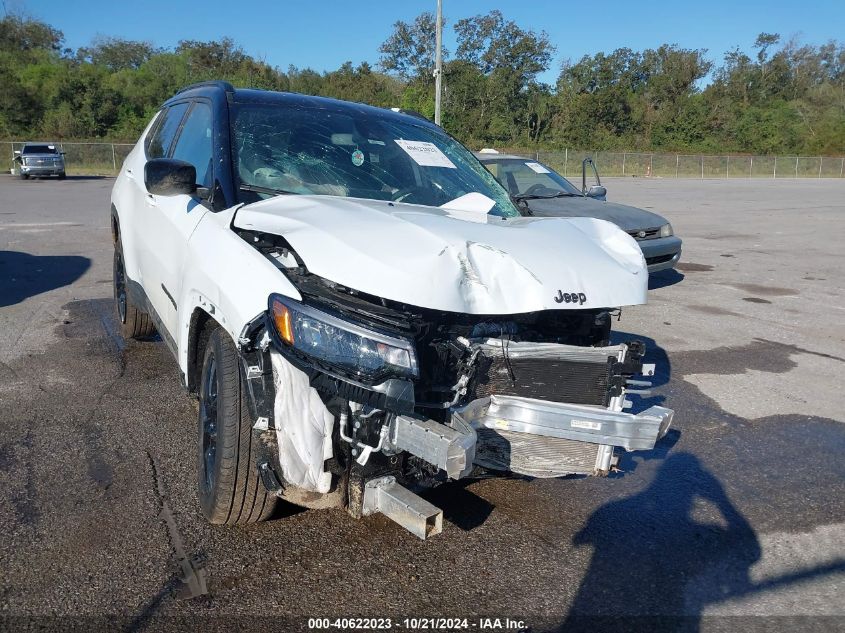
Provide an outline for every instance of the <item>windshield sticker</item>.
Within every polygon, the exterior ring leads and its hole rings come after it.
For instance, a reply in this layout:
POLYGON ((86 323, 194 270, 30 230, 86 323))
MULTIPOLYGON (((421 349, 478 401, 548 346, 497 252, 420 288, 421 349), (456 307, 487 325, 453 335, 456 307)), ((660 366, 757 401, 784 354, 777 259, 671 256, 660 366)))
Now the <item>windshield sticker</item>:
POLYGON ((535 172, 540 174, 544 173, 550 173, 550 170, 538 163, 534 162, 527 162, 524 164, 535 172))
POLYGON ((356 150, 352 152, 351 157, 352 162, 356 167, 360 167, 364 162, 365 159, 364 154, 360 149, 356 149, 356 150))
POLYGON ((369 144, 384 146, 385 142, 380 140, 374 139, 367 139, 369 144))
POLYGON ((434 144, 430 142, 399 140, 394 140, 415 162, 421 166, 442 167, 456 169, 456 167, 448 157, 434 144))

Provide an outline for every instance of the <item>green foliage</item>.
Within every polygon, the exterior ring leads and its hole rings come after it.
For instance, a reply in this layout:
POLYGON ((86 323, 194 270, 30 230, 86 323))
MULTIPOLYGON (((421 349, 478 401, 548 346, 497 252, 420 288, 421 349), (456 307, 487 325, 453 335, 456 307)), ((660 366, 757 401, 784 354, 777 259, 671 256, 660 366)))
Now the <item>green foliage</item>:
MULTIPOLYGON (((382 55, 380 65, 385 71, 394 73, 406 81, 413 78, 419 81, 432 81, 436 47, 435 16, 429 12, 424 12, 418 16, 412 24, 401 21, 397 21, 394 25, 394 31, 380 47, 379 51, 382 55)), ((444 48, 443 54, 444 58, 449 54, 444 48)))
POLYGON ((7 15, 0 22, 0 50, 12 52, 21 52, 25 54, 31 51, 44 50, 59 52, 64 38, 63 33, 44 23, 34 20, 25 19, 15 15, 7 15))
POLYGON ((81 61, 86 61, 96 65, 102 65, 112 71, 117 71, 127 69, 137 69, 152 57, 164 51, 154 47, 151 43, 134 41, 110 37, 106 38, 98 37, 93 42, 91 47, 80 48, 77 52, 77 58, 81 61))
MULTIPOLYGON (((555 86, 543 85, 537 78, 551 66, 555 50, 546 33, 524 29, 496 10, 457 21, 452 27, 458 43, 453 58, 444 53, 443 127, 469 146, 650 150, 683 152, 827 155, 845 153, 845 45, 833 41, 817 46, 782 40, 778 34, 762 33, 754 40, 752 56, 736 49, 727 52, 717 67, 706 52, 667 44, 641 51, 623 48, 564 63, 555 86)), ((90 45, 74 51, 64 48, 63 33, 46 23, 10 15, 0 21, 0 137, 22 138, 135 140, 162 102, 183 86, 204 79, 225 79, 237 86, 297 92, 414 110, 434 118, 434 15, 425 12, 409 23, 399 21, 380 48, 380 70, 347 62, 329 73, 291 66, 284 71, 254 57, 229 38, 208 42, 183 40, 172 50, 157 49, 152 43, 98 36, 90 45)))

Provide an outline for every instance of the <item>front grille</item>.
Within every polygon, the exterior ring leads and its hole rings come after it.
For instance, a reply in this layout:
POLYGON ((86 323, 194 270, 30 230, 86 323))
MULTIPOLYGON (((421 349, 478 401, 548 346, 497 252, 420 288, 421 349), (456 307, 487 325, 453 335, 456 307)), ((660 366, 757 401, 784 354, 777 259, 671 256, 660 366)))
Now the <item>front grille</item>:
POLYGON ((650 265, 662 263, 670 261, 674 256, 674 254, 668 254, 664 255, 646 258, 647 265, 650 265))
POLYGON ((639 230, 630 230, 626 232, 637 240, 642 240, 653 239, 659 237, 660 228, 659 227, 655 228, 651 228, 639 230))
POLYGON ((615 357, 595 355, 594 360, 540 357, 508 353, 508 347, 487 346, 476 361, 476 371, 473 382, 473 398, 480 398, 494 394, 520 396, 528 398, 568 403, 606 406, 609 398, 608 389, 615 357))
POLYGON ((477 438, 475 463, 483 467, 522 474, 532 477, 557 477, 569 474, 592 474, 595 469, 599 448, 598 444, 518 432, 480 428, 477 432, 477 438))

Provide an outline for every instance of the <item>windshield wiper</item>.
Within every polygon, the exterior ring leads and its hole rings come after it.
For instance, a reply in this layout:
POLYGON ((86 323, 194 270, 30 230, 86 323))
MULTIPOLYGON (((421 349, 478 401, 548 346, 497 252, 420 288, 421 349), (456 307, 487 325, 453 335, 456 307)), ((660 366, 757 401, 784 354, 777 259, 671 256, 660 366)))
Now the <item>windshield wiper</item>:
POLYGON ((247 184, 241 184, 238 190, 273 195, 297 195, 296 192, 288 191, 286 190, 247 184))
POLYGON ((558 193, 550 195, 524 194, 520 194, 513 196, 513 199, 518 201, 522 200, 537 199, 550 199, 562 197, 581 197, 576 194, 571 193, 567 192, 558 192, 558 193))

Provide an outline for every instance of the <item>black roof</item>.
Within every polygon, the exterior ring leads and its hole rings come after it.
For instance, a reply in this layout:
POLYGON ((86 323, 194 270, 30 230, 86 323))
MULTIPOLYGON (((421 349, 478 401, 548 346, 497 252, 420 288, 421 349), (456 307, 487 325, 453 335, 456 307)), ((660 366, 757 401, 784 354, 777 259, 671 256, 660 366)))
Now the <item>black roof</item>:
POLYGON ((417 125, 422 124, 439 129, 435 124, 416 112, 406 112, 372 106, 360 103, 290 92, 280 92, 247 88, 236 88, 226 81, 206 81, 184 87, 166 102, 191 96, 212 96, 221 92, 225 93, 229 101, 235 103, 270 104, 341 111, 348 111, 375 117, 400 120, 407 122, 412 119, 417 125))
POLYGON ((473 152, 476 158, 482 163, 489 162, 520 161, 540 162, 533 157, 525 155, 508 154, 498 153, 490 153, 477 151, 473 152))

